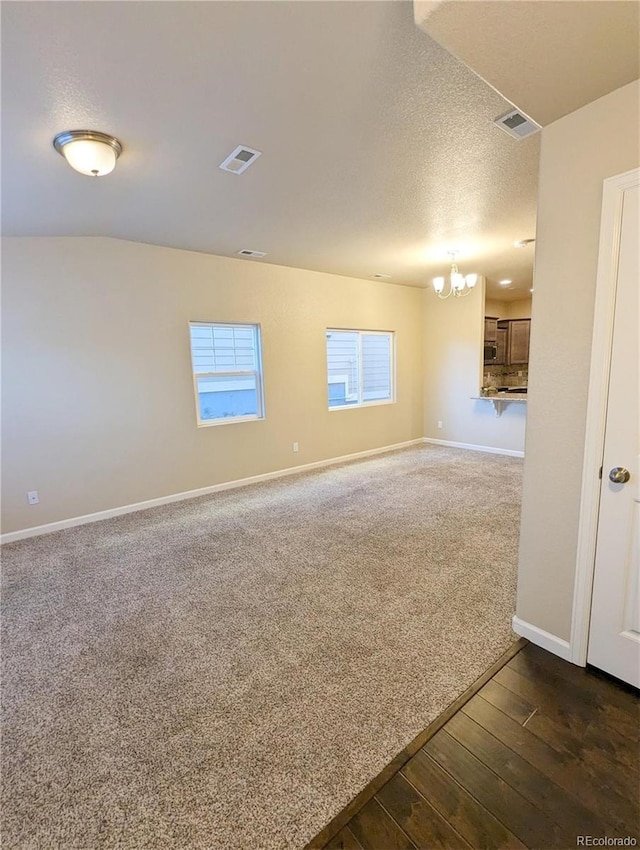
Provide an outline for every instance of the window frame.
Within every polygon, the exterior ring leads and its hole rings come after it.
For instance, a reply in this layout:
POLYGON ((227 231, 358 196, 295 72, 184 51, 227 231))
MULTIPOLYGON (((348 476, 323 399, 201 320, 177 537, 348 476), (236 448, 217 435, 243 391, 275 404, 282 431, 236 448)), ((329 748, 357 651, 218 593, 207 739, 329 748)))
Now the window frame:
MULTIPOLYGON (((396 394, 396 332, 392 330, 371 330, 359 328, 349 328, 327 327, 325 331, 325 361, 326 375, 325 390, 327 394, 329 384, 339 382, 335 380, 331 381, 328 371, 327 352, 327 333, 354 333, 358 335, 358 394, 348 393, 346 397, 355 395, 360 399, 355 403, 331 406, 327 397, 328 412, 377 406, 395 404, 397 399, 396 394), (390 397, 386 399, 379 399, 366 401, 361 399, 363 382, 363 376, 362 339, 363 335, 370 336, 388 336, 390 341, 389 354, 390 397)), ((346 385, 348 391, 350 388, 347 380, 346 385)))
POLYGON ((197 428, 244 422, 264 420, 266 416, 264 399, 262 345, 261 338, 262 332, 260 323, 248 322, 229 322, 189 320, 188 324, 190 356, 196 415, 197 428), (253 334, 258 369, 229 370, 214 372, 196 372, 191 332, 192 327, 223 328, 237 328, 250 329, 253 334), (198 378, 223 378, 226 377, 255 377, 256 391, 257 413, 239 416, 231 416, 205 420, 201 419, 198 386, 198 378))

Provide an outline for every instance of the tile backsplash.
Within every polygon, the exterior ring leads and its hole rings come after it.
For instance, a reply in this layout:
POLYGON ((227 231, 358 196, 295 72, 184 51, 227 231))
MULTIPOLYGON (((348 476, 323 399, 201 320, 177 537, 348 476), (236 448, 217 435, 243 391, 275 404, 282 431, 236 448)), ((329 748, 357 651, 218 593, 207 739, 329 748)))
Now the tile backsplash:
POLYGON ((512 366, 489 365, 484 367, 483 378, 483 386, 506 386, 511 387, 528 385, 528 365, 512 366))

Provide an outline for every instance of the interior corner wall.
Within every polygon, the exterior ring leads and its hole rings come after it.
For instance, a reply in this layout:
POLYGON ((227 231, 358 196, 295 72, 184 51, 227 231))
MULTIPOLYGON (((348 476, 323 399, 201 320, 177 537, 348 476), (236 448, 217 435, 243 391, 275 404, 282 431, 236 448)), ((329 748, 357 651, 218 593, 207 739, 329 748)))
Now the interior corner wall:
POLYGON ((593 322, 603 180, 637 167, 640 162, 640 82, 636 81, 547 126, 542 132, 533 309, 529 374, 529 402, 519 562, 517 616, 522 620, 561 639, 570 640, 593 322))
POLYGON ((497 299, 486 298, 485 303, 485 315, 501 319, 531 318, 532 298, 520 299, 513 301, 501 301, 497 299))
POLYGON ((494 318, 504 318, 504 315, 507 311, 506 302, 485 296, 484 315, 494 318))
POLYGON ((504 318, 514 319, 527 318, 531 318, 532 308, 532 298, 526 298, 513 301, 507 302, 507 314, 504 318))
POLYGON ((465 297, 440 300, 431 289, 424 290, 424 377, 425 385, 424 419, 425 437, 445 441, 518 452, 523 451, 526 422, 526 403, 513 403, 506 406, 500 416, 496 416, 493 405, 490 401, 477 398, 482 382, 485 296, 483 283, 465 297))
POLYGON ((3 322, 2 531, 7 533, 195 489, 417 439, 423 436, 422 333, 422 290, 413 288, 110 239, 83 238, 6 238, 2 245, 3 322), (266 419, 197 428, 188 327, 188 320, 261 323, 266 419), (397 403, 331 411, 327 407, 325 330, 329 327, 395 330, 397 403), (41 504, 29 507, 26 494, 38 489, 41 504), (299 442, 299 453, 293 454, 292 442, 299 442))

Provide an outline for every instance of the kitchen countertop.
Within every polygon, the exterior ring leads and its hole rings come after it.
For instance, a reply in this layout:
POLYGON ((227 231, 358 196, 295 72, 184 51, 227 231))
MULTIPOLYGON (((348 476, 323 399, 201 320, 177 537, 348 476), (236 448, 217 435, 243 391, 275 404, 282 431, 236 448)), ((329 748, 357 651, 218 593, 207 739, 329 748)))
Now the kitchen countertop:
POLYGON ((491 399, 491 398, 504 399, 511 401, 520 401, 522 402, 527 401, 527 392, 499 392, 497 393, 483 395, 479 395, 472 398, 478 398, 482 399, 486 398, 491 399))
POLYGON ((527 404, 527 397, 526 393, 501 392, 490 395, 481 395, 470 397, 474 400, 484 400, 492 402, 496 416, 500 416, 505 406, 512 403, 527 404))

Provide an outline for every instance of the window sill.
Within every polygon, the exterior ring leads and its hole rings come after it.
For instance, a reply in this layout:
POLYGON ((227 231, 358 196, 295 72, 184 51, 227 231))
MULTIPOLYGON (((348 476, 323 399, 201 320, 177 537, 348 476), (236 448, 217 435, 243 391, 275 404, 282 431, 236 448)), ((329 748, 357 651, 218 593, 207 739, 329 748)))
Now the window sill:
POLYGON ((259 421, 263 421, 266 416, 256 416, 252 415, 250 416, 227 417, 213 420, 201 421, 197 423, 197 428, 206 428, 210 427, 244 422, 259 421))
POLYGON ((391 405, 396 403, 395 398, 390 400, 373 401, 357 404, 349 404, 332 407, 328 407, 328 412, 334 412, 338 411, 360 409, 378 406, 391 405))

